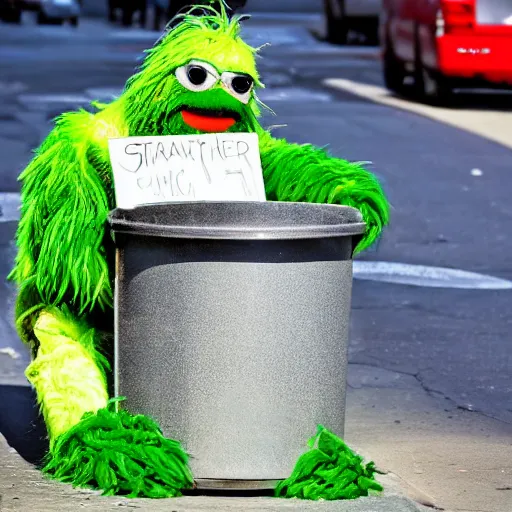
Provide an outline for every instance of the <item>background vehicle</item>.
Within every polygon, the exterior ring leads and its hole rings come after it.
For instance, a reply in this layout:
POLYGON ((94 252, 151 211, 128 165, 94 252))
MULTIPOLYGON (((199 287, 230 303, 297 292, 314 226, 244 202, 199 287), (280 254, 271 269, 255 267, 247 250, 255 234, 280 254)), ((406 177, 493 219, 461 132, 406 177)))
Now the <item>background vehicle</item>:
POLYGON ((332 42, 344 44, 348 43, 348 35, 350 29, 364 34, 367 38, 369 44, 377 44, 379 31, 379 17, 381 9, 381 0, 324 0, 324 10, 326 19, 327 31, 327 39, 332 42))
POLYGON ((80 2, 76 0, 41 0, 38 11, 37 20, 39 24, 61 24, 68 19, 73 26, 77 27, 81 8, 80 2))
POLYGON ((512 88, 512 0, 384 0, 380 27, 383 55, 384 78, 388 89, 401 93, 406 92, 405 79, 411 76, 414 93, 431 102, 446 103, 454 89, 477 87, 512 88))
POLYGON ((21 21, 22 9, 19 1, 15 0, 0 0, 0 20, 10 23, 20 23, 21 21))
POLYGON ((62 24, 65 20, 69 20, 72 25, 77 26, 81 8, 81 1, 73 0, 0 0, 0 19, 7 22, 21 23, 22 11, 33 11, 37 12, 37 22, 40 24, 62 24))
MULTIPOLYGON (((191 0, 155 0, 154 30, 160 30, 162 20, 169 21, 181 11, 185 10, 193 4, 198 6, 198 10, 201 11, 201 5, 210 3, 199 0, 195 0, 195 2, 191 2, 191 0)), ((244 7, 246 6, 247 0, 226 0, 225 2, 230 9, 227 14, 234 14, 244 7)), ((209 4, 219 10, 219 2, 216 1, 209 4)))
POLYGON ((108 0, 108 17, 110 22, 114 22, 117 21, 117 11, 121 11, 121 21, 124 26, 131 26, 133 22, 133 15, 138 11, 138 20, 141 27, 144 27, 146 23, 146 19, 148 3, 146 0, 108 0))

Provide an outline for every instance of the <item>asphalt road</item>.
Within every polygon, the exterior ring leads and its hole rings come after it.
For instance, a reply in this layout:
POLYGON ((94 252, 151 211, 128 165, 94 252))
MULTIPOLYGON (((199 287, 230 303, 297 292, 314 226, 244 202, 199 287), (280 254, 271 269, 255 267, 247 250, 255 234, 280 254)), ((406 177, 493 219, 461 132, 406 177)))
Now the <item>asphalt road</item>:
MULTIPOLYGON (((261 71, 268 88, 260 97, 278 114, 264 116, 266 125, 288 125, 275 131, 293 141, 328 145, 335 155, 357 161, 372 161, 371 168, 381 177, 393 205, 392 222, 377 249, 368 252, 362 259, 431 265, 473 271, 512 280, 512 207, 510 202, 512 157, 511 148, 420 115, 380 104, 346 90, 328 88, 322 83, 325 78, 345 78, 362 84, 382 85, 378 53, 372 48, 333 48, 317 41, 298 25, 278 20, 264 28, 254 21, 247 24, 247 38, 255 45, 270 41, 272 46, 262 50, 261 71)), ((422 287, 355 280, 354 289, 350 363, 411 375, 428 391, 459 407, 512 423, 512 351, 510 344, 512 332, 511 291, 422 287)), ((20 191, 16 178, 30 157, 30 153, 50 129, 51 119, 62 111, 84 105, 88 99, 105 98, 119 90, 138 62, 142 49, 150 45, 157 35, 136 30, 124 31, 86 20, 78 30, 67 27, 0 26, 0 193, 4 214, 0 227, 0 383, 23 382, 22 371, 28 359, 12 328, 11 316, 13 289, 4 281, 14 256, 13 236, 16 223, 15 196, 4 195, 20 191)), ((504 99, 489 98, 493 109, 507 109, 504 99)), ((485 101, 480 98, 478 109, 486 110, 485 101)))

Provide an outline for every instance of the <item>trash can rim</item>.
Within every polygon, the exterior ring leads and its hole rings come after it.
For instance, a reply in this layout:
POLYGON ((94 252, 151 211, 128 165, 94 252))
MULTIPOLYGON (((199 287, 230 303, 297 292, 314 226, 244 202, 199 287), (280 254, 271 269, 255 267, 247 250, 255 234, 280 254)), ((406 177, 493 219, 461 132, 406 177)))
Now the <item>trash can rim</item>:
POLYGON ((233 202, 196 202, 162 203, 147 205, 128 210, 117 208, 109 213, 108 220, 113 233, 172 238, 241 240, 274 240, 328 238, 362 235, 367 228, 358 209, 347 206, 327 204, 266 201, 267 202, 233 202), (205 214, 219 208, 232 214, 245 215, 236 222, 225 223, 221 225, 192 225, 186 216, 171 225, 158 222, 154 213, 149 220, 151 210, 161 214, 164 208, 170 207, 176 212, 205 214), (260 212, 263 204, 268 205, 276 212, 288 209, 296 211, 301 222, 294 223, 290 218, 284 220, 282 225, 247 225, 247 222, 253 222, 256 217, 247 214, 260 212), (147 218, 141 221, 135 219, 138 212, 147 218), (308 214, 314 216, 309 223, 308 214))

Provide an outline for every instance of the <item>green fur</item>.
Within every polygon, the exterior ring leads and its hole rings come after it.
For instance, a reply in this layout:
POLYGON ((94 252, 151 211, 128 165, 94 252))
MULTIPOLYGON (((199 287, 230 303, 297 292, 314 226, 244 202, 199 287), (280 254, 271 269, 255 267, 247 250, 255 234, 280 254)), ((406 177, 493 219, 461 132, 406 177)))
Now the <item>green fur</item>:
POLYGON ((311 449, 300 457, 290 477, 279 484, 276 488, 275 493, 276 497, 309 499, 310 500, 328 500, 353 499, 363 496, 368 496, 372 491, 379 492, 384 489, 374 478, 375 469, 373 461, 365 465, 362 458, 351 451, 349 447, 339 438, 320 425, 317 434, 309 443, 311 449))
POLYGON ((147 51, 147 56, 140 71, 128 80, 123 94, 119 99, 130 127, 130 135, 200 134, 182 122, 181 117, 177 112, 184 107, 197 107, 233 109, 241 115, 242 120, 229 129, 230 132, 256 131, 258 125, 256 116, 260 113, 255 100, 248 105, 244 105, 225 92, 219 83, 213 90, 198 93, 189 91, 180 85, 173 73, 177 68, 193 59, 205 61, 213 65, 220 74, 225 70, 245 73, 253 77, 257 87, 261 87, 254 57, 257 50, 246 44, 240 37, 240 25, 237 17, 230 21, 224 13, 219 14, 212 10, 210 15, 199 17, 183 15, 183 21, 166 35, 155 47, 147 51))
POLYGON ((66 310, 61 311, 56 308, 50 308, 41 312, 34 326, 34 334, 38 341, 37 355, 25 372, 28 379, 35 389, 45 420, 51 443, 60 435, 80 421, 85 412, 98 410, 106 405, 108 398, 105 370, 110 370, 106 358, 96 350, 96 332, 84 323, 68 317, 66 310))
POLYGON ((91 154, 90 141, 87 131, 88 114, 84 113, 64 114, 58 121, 55 128, 37 151, 36 156, 21 175, 19 179, 23 182, 21 216, 17 237, 19 249, 12 277, 21 285, 19 298, 25 309, 38 303, 57 305, 67 302, 79 314, 97 305, 101 308, 112 307, 112 286, 105 250, 102 244, 105 220, 111 206, 108 200, 109 195, 102 176, 90 162, 91 154))
POLYGON ((115 411, 115 401, 111 401, 106 408, 98 410, 96 414, 86 414, 82 421, 59 438, 46 460, 43 472, 54 478, 77 486, 103 490, 103 495, 126 494, 130 497, 166 498, 180 496, 182 490, 192 488, 193 484, 193 477, 187 466, 188 456, 177 442, 165 438, 156 423, 142 415, 133 416, 122 410, 115 411))
POLYGON ((277 140, 263 134, 260 138, 260 146, 267 200, 320 203, 335 203, 354 207, 360 210, 367 225, 366 234, 356 249, 357 253, 371 246, 378 237, 389 219, 389 207, 380 185, 376 178, 359 164, 333 158, 323 150, 310 145, 291 144, 284 140, 277 140))
MULTIPOLYGON (((68 407, 70 415, 68 430, 55 439, 46 470, 57 479, 99 487, 108 493, 123 492, 145 496, 175 495, 179 486, 191 483, 186 463, 178 445, 156 434, 135 434, 142 417, 134 418, 127 413, 102 412, 79 421, 74 390, 86 395, 81 406, 98 409, 93 393, 98 393, 102 386, 89 386, 79 377, 73 381, 72 371, 63 372, 60 347, 43 353, 36 326, 41 313, 66 306, 68 323, 94 328, 98 321, 111 336, 114 249, 105 227, 108 212, 116 206, 108 150, 108 139, 117 137, 200 133, 184 123, 180 111, 188 107, 235 110, 240 118, 229 131, 258 133, 267 196, 269 200, 321 202, 344 204, 360 208, 368 227, 366 234, 356 250, 361 251, 372 244, 389 220, 388 204, 376 179, 359 165, 331 157, 324 151, 309 145, 298 145, 275 139, 258 123, 259 103, 256 93, 261 84, 256 67, 256 50, 241 40, 239 18, 229 21, 223 9, 201 18, 185 15, 179 25, 170 31, 150 50, 139 72, 129 79, 121 96, 110 104, 97 106, 95 114, 84 111, 65 113, 57 119, 55 127, 20 177, 23 184, 21 218, 17 234, 18 254, 10 278, 17 283, 19 290, 16 307, 16 324, 21 337, 32 346, 35 367, 44 355, 47 375, 36 388, 46 418, 57 418, 68 407), (192 59, 207 61, 219 71, 243 72, 253 76, 256 87, 248 104, 244 105, 224 90, 220 83, 209 91, 193 93, 181 86, 174 75, 175 69, 192 59), (121 456, 108 449, 109 440, 119 435, 123 438, 121 456), (70 379, 67 385, 55 387, 54 377, 63 373, 70 379), (169 464, 177 470, 173 473, 162 471, 169 464), (50 399, 58 389, 58 404, 50 399)), ((78 354, 79 342, 94 361, 97 338, 69 335, 68 349, 78 354)), ((154 424, 145 423, 144 431, 156 432, 154 424)), ((43 335, 49 347, 53 344, 43 335)), ((36 373, 31 378, 36 383, 36 373)))

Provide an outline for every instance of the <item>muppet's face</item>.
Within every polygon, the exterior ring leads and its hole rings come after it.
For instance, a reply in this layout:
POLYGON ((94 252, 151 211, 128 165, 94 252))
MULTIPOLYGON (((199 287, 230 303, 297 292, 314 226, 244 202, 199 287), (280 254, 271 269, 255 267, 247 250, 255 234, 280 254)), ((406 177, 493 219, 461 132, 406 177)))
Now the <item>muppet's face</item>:
POLYGON ((126 100, 130 108, 131 135, 170 135, 233 132, 252 132, 257 123, 256 118, 258 111, 254 94, 254 87, 261 86, 255 64, 254 51, 241 40, 214 30, 193 30, 165 41, 152 52, 145 67, 130 90, 126 100))
POLYGON ((182 103, 179 109, 174 115, 179 118, 174 122, 182 123, 183 128, 187 127, 200 132, 225 132, 229 130, 241 131, 245 129, 244 121, 249 114, 248 105, 252 98, 252 92, 255 80, 250 74, 236 71, 220 71, 212 64, 198 60, 191 60, 190 62, 177 68, 175 72, 176 80, 183 89, 182 94, 182 103))

